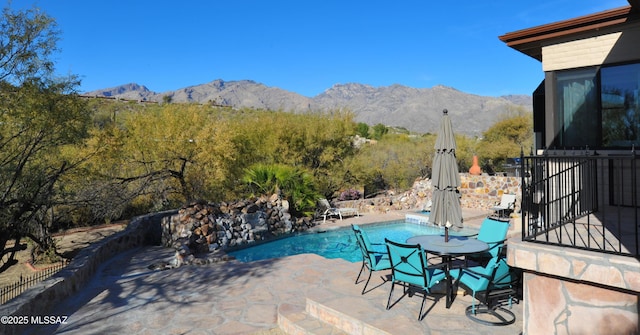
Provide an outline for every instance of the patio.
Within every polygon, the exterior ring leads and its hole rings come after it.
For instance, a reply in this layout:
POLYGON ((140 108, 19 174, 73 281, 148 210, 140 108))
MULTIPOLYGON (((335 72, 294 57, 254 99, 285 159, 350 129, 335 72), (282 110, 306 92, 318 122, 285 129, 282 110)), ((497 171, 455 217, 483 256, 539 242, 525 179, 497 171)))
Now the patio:
MULTIPOLYGON (((78 294, 55 308, 55 315, 69 316, 67 324, 56 326, 40 326, 29 329, 25 334, 82 334, 115 333, 144 334, 152 333, 209 334, 280 334, 282 329, 299 326, 313 333, 332 334, 347 334, 309 316, 305 311, 308 307, 327 322, 339 323, 358 334, 366 329, 367 334, 519 334, 522 330, 523 302, 512 306, 517 318, 513 325, 498 327, 483 326, 468 319, 463 311, 471 302, 471 297, 458 294, 450 309, 445 308, 444 295, 438 295, 438 302, 428 301, 426 307, 428 311, 423 321, 416 321, 421 299, 417 297, 405 297, 389 310, 385 309, 390 286, 378 276, 373 277, 369 287, 381 285, 365 295, 360 294, 363 283, 353 284, 361 264, 339 260, 331 260, 310 254, 250 263, 231 262, 204 266, 186 266, 175 269, 160 271, 149 270, 148 265, 173 258, 173 251, 159 247, 144 247, 122 253, 103 264, 89 284, 78 294)), ((366 215, 338 221, 326 226, 382 221, 377 215, 366 215)), ((384 220, 395 220, 396 216, 383 213, 384 220)))

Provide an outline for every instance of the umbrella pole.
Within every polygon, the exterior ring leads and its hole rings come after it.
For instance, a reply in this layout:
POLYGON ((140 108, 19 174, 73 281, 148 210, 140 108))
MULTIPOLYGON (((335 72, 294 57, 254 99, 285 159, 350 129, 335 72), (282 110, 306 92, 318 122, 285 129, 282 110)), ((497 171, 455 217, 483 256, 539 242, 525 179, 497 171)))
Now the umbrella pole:
POLYGON ((449 241, 449 228, 447 227, 445 227, 445 232, 444 241, 447 242, 449 241))

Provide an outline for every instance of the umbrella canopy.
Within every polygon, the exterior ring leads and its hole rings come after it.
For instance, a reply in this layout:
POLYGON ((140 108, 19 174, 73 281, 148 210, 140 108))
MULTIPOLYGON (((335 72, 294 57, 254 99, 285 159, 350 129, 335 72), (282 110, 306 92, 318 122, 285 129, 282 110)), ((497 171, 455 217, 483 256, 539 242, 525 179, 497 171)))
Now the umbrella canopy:
POLYGON ((456 147, 455 139, 450 119, 445 108, 443 115, 435 146, 436 151, 434 157, 432 169, 432 185, 433 189, 432 206, 430 216, 430 221, 438 225, 447 227, 454 226, 459 228, 463 227, 461 206, 460 205, 460 195, 458 188, 461 184, 455 153, 456 147))

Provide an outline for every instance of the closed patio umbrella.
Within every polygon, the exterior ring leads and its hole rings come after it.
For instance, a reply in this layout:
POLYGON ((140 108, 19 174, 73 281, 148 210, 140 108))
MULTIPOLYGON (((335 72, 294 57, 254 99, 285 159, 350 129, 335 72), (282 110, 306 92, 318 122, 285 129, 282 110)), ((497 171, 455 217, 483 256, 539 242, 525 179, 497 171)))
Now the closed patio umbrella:
POLYGON ((440 127, 436 140, 434 157, 432 169, 432 185, 433 189, 432 206, 430 216, 430 221, 437 225, 445 227, 445 239, 448 239, 448 228, 452 226, 459 228, 463 227, 462 213, 460 203, 460 194, 458 190, 461 184, 455 152, 457 147, 450 119, 448 115, 448 111, 444 109, 440 127))

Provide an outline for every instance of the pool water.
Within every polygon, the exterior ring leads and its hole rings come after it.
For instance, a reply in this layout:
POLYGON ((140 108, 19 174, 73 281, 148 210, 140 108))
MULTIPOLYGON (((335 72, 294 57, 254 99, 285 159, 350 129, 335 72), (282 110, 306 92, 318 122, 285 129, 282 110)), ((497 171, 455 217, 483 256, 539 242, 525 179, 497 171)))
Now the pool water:
MULTIPOLYGON (((323 232, 304 233, 230 252, 228 254, 243 262, 249 262, 307 253, 314 253, 329 259, 341 258, 351 262, 358 262, 363 259, 358 248, 354 232, 350 226, 323 232)), ((368 236, 372 243, 384 243, 384 238, 403 243, 410 237, 420 235, 427 235, 444 234, 444 228, 428 225, 423 225, 401 221, 390 222, 362 225, 359 226, 368 236)), ((449 231, 451 236, 460 235, 467 236, 477 234, 476 229, 464 228, 458 232, 449 231)), ((385 250, 383 245, 381 250, 385 250)))

